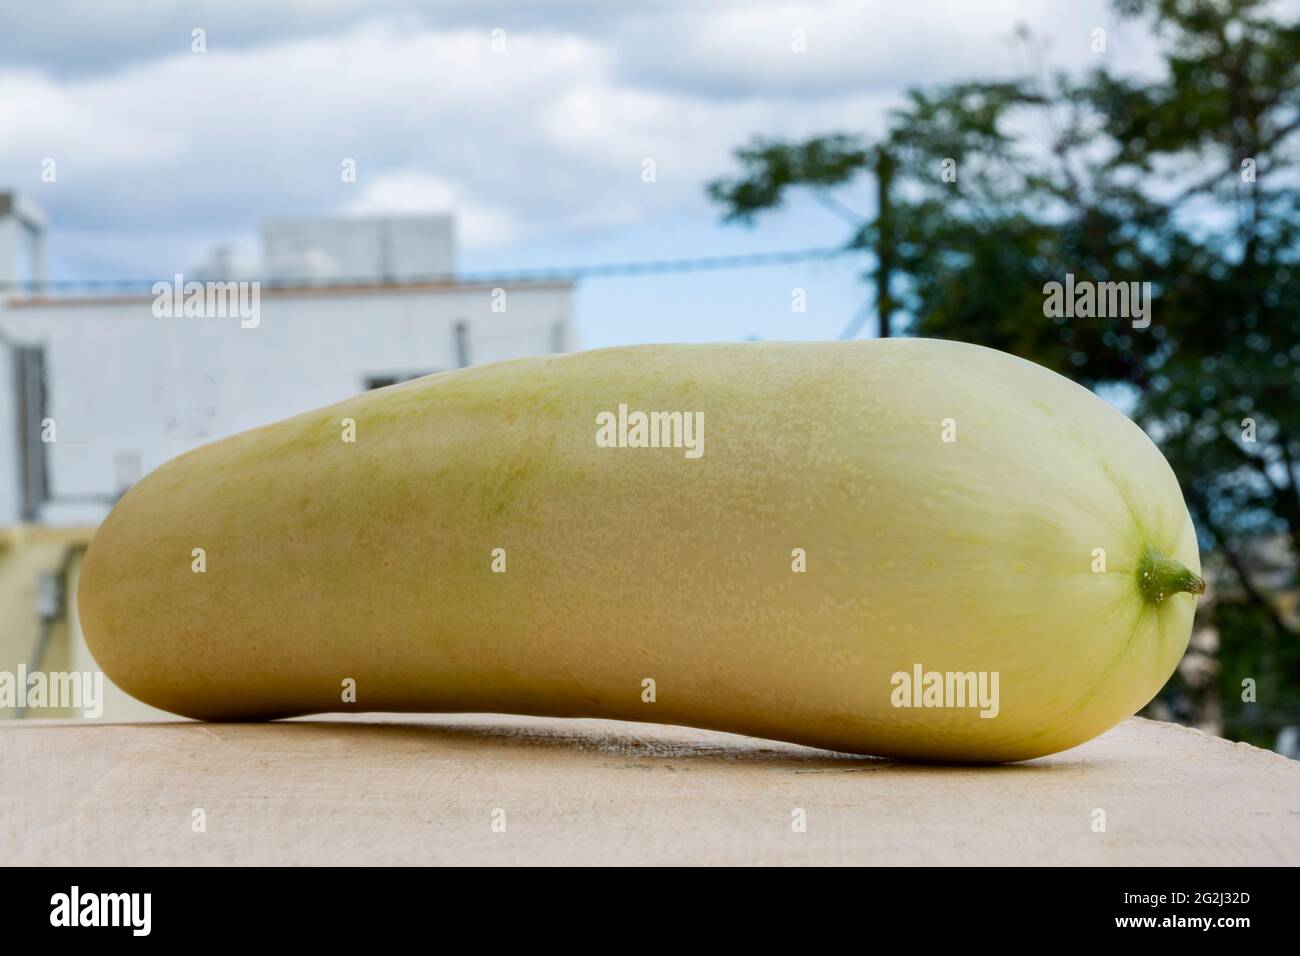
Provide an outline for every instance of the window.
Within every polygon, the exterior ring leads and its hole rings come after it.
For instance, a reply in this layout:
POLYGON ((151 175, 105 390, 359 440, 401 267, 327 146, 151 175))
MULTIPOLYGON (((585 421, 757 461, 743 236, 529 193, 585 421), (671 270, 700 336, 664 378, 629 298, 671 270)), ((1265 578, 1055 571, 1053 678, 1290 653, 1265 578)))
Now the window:
POLYGON ((460 321, 454 325, 455 354, 457 366, 461 368, 467 367, 470 363, 468 336, 468 326, 466 322, 460 321))
POLYGON ((435 374, 436 370, 382 374, 367 376, 364 380, 365 390, 371 390, 388 387, 431 374, 435 374))
POLYGON ((46 443, 44 437, 48 414, 44 351, 40 346, 21 346, 14 347, 16 398, 22 516, 25 521, 37 521, 42 506, 49 498, 49 473, 46 443))

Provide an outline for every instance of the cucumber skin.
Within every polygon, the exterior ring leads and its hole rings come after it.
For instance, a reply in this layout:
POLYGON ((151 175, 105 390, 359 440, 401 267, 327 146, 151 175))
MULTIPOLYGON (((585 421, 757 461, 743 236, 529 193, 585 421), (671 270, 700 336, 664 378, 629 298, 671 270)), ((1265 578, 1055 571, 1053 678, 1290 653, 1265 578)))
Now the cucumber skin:
POLYGON ((1174 475, 1152 442, 1123 415, 1072 382, 1013 356, 961 343, 906 339, 860 342, 642 346, 519 360, 428 376, 221 440, 167 462, 125 494, 95 535, 81 571, 78 607, 89 647, 110 678, 144 702, 202 720, 252 720, 331 711, 474 711, 641 720, 705 727, 853 752, 916 759, 987 762, 1026 759, 1077 745, 1139 710, 1171 675, 1187 644, 1196 599, 1185 593, 1151 606, 1133 579, 1137 557, 1152 546, 1199 572, 1195 535, 1174 475), (703 412, 705 453, 693 461, 677 448, 598 448, 596 415, 623 404, 634 410, 703 412), (974 708, 895 708, 890 677, 919 663, 927 670, 999 672, 999 716, 982 719, 974 708), (506 549, 507 572, 492 572, 492 549, 506 549), (807 552, 807 572, 792 572, 793 548, 807 552), (206 572, 191 570, 193 548, 206 550, 206 572), (356 443, 342 441, 343 419, 356 421, 356 443), (342 702, 344 679, 356 681, 356 703, 342 702), (1094 572, 1094 548, 1106 549, 1107 572, 1094 572), (942 441, 945 418, 955 422, 956 441, 942 441), (657 699, 642 699, 647 677, 657 699))

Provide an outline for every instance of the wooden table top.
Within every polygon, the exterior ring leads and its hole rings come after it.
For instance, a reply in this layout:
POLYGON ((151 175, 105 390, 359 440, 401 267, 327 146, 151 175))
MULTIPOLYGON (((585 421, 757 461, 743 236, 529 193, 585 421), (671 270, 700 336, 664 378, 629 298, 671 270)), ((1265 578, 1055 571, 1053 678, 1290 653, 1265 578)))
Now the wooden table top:
POLYGON ((0 858, 10 865, 235 864, 900 864, 1266 865, 1300 863, 1300 762, 1173 725, 1133 718, 1092 742, 1064 753, 1016 765, 982 768, 911 765, 705 731, 647 724, 474 715, 362 715, 255 724, 111 724, 42 720, 0 721, 0 858))

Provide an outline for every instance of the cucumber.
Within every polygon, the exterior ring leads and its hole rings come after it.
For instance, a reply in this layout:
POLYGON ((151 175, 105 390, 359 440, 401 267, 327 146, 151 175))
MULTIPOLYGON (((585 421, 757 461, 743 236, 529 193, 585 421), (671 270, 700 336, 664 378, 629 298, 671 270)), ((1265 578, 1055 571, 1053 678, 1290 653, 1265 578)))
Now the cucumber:
POLYGON ((1140 428, 1089 391, 1028 361, 955 341, 903 340, 643 346, 510 361, 428 376, 218 441, 169 461, 130 489, 95 534, 80 575, 79 616, 91 651, 112 680, 145 703, 207 720, 256 720, 332 711, 489 712, 640 720, 717 729, 856 753, 946 761, 1015 761, 1082 743, 1136 712, 1159 691, 1184 653, 1201 584, 1197 539, 1174 474, 1140 428))

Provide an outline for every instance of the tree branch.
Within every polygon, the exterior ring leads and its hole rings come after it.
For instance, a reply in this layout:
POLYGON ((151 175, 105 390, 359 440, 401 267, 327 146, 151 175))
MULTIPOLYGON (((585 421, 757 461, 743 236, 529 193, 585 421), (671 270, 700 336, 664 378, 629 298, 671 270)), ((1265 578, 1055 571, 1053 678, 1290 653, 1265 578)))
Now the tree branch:
POLYGON ((1189 503, 1198 520, 1209 532, 1216 541, 1228 564, 1232 569, 1248 599, 1262 610, 1278 633, 1284 635, 1297 633, 1285 620, 1270 598, 1257 587, 1247 571, 1241 555, 1230 546, 1226 535, 1221 528, 1217 526, 1209 516, 1209 510, 1204 501, 1192 494, 1189 503))

